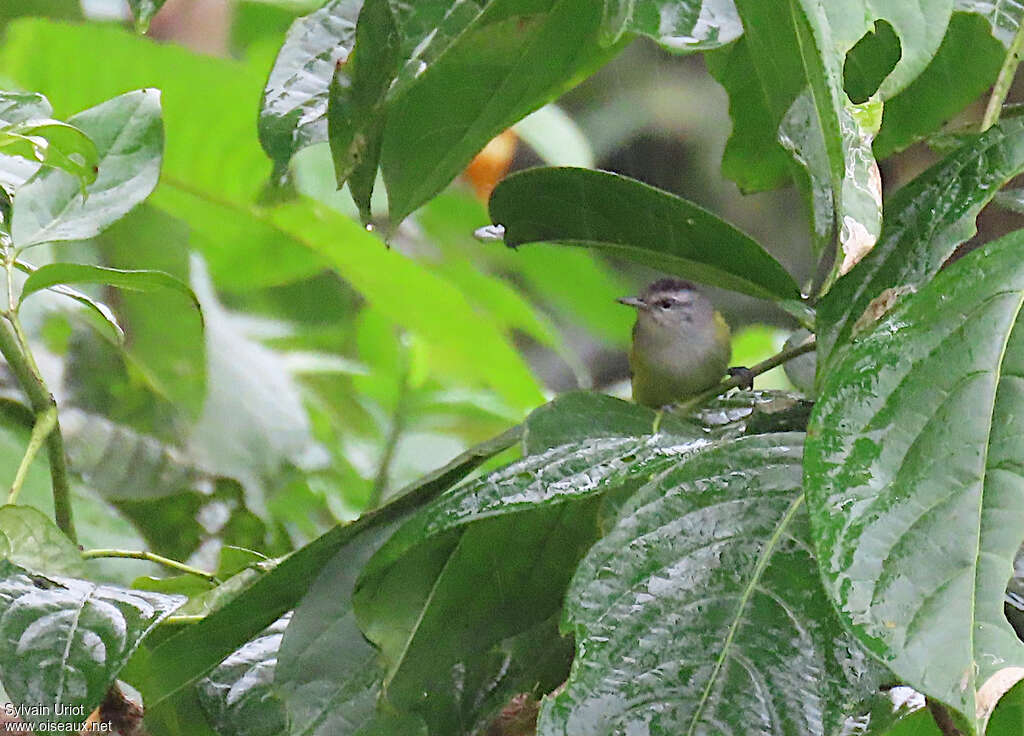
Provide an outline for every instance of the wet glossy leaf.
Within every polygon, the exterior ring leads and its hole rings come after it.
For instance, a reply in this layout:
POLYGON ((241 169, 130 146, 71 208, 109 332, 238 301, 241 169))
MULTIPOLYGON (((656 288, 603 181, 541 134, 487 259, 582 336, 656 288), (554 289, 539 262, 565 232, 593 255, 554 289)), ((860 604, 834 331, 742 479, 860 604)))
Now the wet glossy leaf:
MULTIPOLYGON (((519 635, 556 613, 574 564, 598 534, 596 513, 602 493, 639 485, 657 470, 678 462, 678 457, 707 443, 656 435, 645 438, 615 437, 568 444, 522 460, 477 481, 448 491, 405 523, 367 563, 354 590, 354 611, 366 636, 380 647, 386 667, 384 693, 389 702, 401 710, 421 714, 434 733, 458 733, 492 714, 481 712, 452 673, 478 673, 489 666, 492 648, 507 638, 519 635)), ((528 661, 518 664, 530 672, 528 661)), ((557 636, 545 648, 557 645, 557 636)))
POLYGON ((355 39, 355 25, 363 0, 332 0, 316 11, 293 22, 281 46, 264 89, 259 119, 260 142, 279 168, 284 166, 301 147, 327 140, 328 90, 337 65, 346 61, 355 39))
POLYGON ((574 391, 563 394, 532 412, 525 421, 522 443, 525 455, 533 455, 558 446, 593 438, 649 435, 659 432, 677 437, 698 438, 705 434, 703 426, 671 414, 662 414, 641 405, 593 392, 574 391))
POLYGON ((126 678, 142 692, 146 703, 152 705, 165 700, 207 673, 221 661, 297 604, 321 570, 337 555, 345 557, 348 545, 362 545, 362 536, 400 518, 411 509, 418 508, 460 480, 493 455, 510 447, 520 436, 519 428, 515 428, 467 451, 442 468, 421 478, 417 483, 399 493, 393 501, 349 524, 338 526, 289 556, 271 572, 264 575, 224 607, 155 648, 150 656, 136 663, 132 678, 126 678))
POLYGON ((8 694, 15 703, 27 705, 48 704, 50 713, 28 718, 35 725, 61 723, 81 725, 84 716, 101 702, 108 688, 141 641, 165 618, 185 601, 184 597, 141 592, 69 578, 34 575, 7 561, 0 561, 0 677, 8 694), (56 705, 68 706, 63 714, 56 713, 56 705))
MULTIPOLYGON (((456 36, 441 56, 431 59, 419 55, 406 63, 390 93, 395 100, 388 108, 381 150, 381 166, 387 189, 392 220, 398 222, 445 187, 493 136, 560 95, 614 56, 622 45, 605 46, 598 42, 601 8, 590 0, 566 0, 534 2, 523 0, 495 0, 456 36)), ((476 5, 466 2, 458 9, 464 11, 476 5)))
POLYGON ((498 185, 490 200, 491 221, 504 226, 506 243, 513 247, 526 243, 546 241, 591 247, 713 285, 765 298, 794 298, 800 295, 796 284, 784 268, 756 242, 726 222, 694 204, 631 179, 614 174, 575 168, 537 168, 514 174, 498 185))
POLYGON ((146 292, 157 289, 167 289, 177 292, 190 300, 198 311, 200 307, 197 297, 186 283, 165 272, 153 270, 125 270, 108 268, 85 264, 69 263, 50 263, 33 271, 23 285, 19 303, 33 293, 60 285, 73 284, 102 284, 132 291, 146 292))
POLYGON ((850 339, 854 324, 862 315, 870 302, 889 287, 918 287, 932 278, 958 245, 971 237, 976 231, 975 220, 980 211, 1006 182, 1024 171, 1024 119, 1012 118, 1003 121, 957 150, 893 195, 887 204, 883 233, 873 251, 845 276, 840 279, 820 302, 817 309, 818 369, 820 381, 832 364, 833 353, 850 339))
POLYGON ((1006 48, 1010 47, 1017 32, 1024 18, 1024 4, 1018 0, 955 0, 954 5, 957 10, 977 14, 985 18, 991 26, 991 32, 1006 48))
POLYGON ((576 635, 577 655, 566 688, 544 702, 538 732, 541 736, 636 734, 830 734, 838 730, 847 709, 873 688, 868 659, 842 629, 823 596, 811 550, 801 487, 802 433, 748 437, 711 446, 656 476, 626 503, 614 528, 594 546, 580 566, 567 595, 564 623, 576 635))
POLYGON ((712 49, 726 44, 734 40, 742 34, 743 28, 732 0, 605 0, 604 19, 602 30, 605 40, 611 42, 616 41, 626 32, 640 34, 651 38, 668 51, 675 53, 682 53, 712 49))
POLYGON ((1024 340, 1018 319, 1024 294, 1024 272, 1019 255, 1024 239, 1020 231, 964 257, 896 306, 873 331, 856 340, 837 360, 824 379, 809 429, 805 460, 805 487, 826 588, 847 627, 906 684, 956 709, 974 728, 982 727, 1000 695, 1024 675, 1024 649, 1003 614, 1004 593, 1023 534, 1024 514, 1020 500, 1020 376, 1024 374, 1024 340))
POLYGON ((273 689, 273 683, 278 651, 290 616, 284 616, 269 627, 260 635, 233 653, 196 685, 199 701, 210 723, 220 736, 278 736, 286 731, 287 724, 283 704, 273 689))
POLYGON ((91 138, 99 154, 97 179, 86 188, 84 197, 75 178, 60 169, 44 168, 17 190, 12 225, 12 236, 16 247, 23 248, 47 242, 84 239, 97 235, 147 197, 156 185, 160 170, 163 147, 163 128, 160 105, 160 93, 154 89, 144 89, 124 94, 71 117, 67 120, 91 138))
POLYGON ((0 557, 31 571, 47 574, 77 575, 83 572, 83 562, 77 546, 64 535, 51 519, 35 508, 28 506, 0 505, 0 557))

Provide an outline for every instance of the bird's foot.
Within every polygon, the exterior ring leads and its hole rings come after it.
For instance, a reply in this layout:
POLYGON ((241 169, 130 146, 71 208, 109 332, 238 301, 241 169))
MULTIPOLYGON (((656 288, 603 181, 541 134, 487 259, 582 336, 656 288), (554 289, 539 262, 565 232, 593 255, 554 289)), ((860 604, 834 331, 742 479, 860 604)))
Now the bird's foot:
POLYGON ((728 368, 727 373, 731 378, 739 378, 738 387, 745 390, 753 390, 754 374, 749 368, 742 366, 736 366, 728 368))

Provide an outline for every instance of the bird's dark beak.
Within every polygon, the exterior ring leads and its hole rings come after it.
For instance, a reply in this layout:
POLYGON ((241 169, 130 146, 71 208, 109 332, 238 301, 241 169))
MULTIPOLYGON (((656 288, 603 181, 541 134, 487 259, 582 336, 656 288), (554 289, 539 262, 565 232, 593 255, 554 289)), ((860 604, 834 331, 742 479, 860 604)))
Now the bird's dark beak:
POLYGON ((618 303, 640 309, 646 308, 647 304, 642 298, 638 297, 629 296, 627 297, 623 297, 616 299, 618 303))

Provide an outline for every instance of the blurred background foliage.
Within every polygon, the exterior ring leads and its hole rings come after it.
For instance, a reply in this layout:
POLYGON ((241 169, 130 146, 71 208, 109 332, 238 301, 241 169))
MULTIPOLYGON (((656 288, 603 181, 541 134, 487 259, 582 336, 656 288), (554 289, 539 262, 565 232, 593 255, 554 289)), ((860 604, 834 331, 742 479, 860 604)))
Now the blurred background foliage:
MULTIPOLYGON (((401 225, 388 245, 360 225, 351 196, 337 190, 327 144, 306 147, 293 159, 284 182, 271 182, 272 164, 259 145, 255 126, 266 77, 290 23, 319 4, 302 0, 167 0, 144 38, 134 34, 126 0, 6 0, 0 7, 0 87, 46 93, 61 118, 131 89, 153 86, 161 89, 167 143, 160 185, 147 203, 95 240, 73 244, 63 258, 120 267, 161 269, 190 281, 202 304, 206 328, 181 294, 97 293, 120 314, 128 336, 124 350, 92 315, 59 296, 40 298, 26 318, 50 386, 58 392, 73 468, 83 482, 75 502, 84 544, 132 547, 142 544, 175 558, 213 566, 222 543, 279 555, 313 538, 338 520, 349 519, 465 449, 501 431, 552 394, 579 386, 628 395, 626 351, 633 314, 614 302, 658 274, 579 250, 537 246, 515 251, 473 239, 473 230, 487 223, 486 196, 505 171, 543 163, 591 166, 621 172, 692 200, 748 231, 804 283, 813 269, 802 203, 792 188, 745 195, 720 172, 731 126, 726 92, 707 71, 703 56, 672 57, 648 42, 637 42, 577 88, 494 141, 460 179, 401 225), (101 498, 116 506, 121 516, 111 516, 101 498)), ((733 363, 750 365, 779 350, 794 324, 769 303, 709 288, 736 333, 733 363)), ((935 159, 920 143, 881 164, 886 187, 898 186, 935 159)), ((15 468, 28 430, 13 404, 0 430, 0 449, 15 468)), ((48 509, 46 473, 35 468, 24 501, 48 509)), ((1009 230, 1006 213, 988 213, 979 224, 981 240, 1009 230)), ((759 388, 785 388, 786 378, 778 370, 759 378, 759 388)), ((139 569, 105 561, 114 576, 130 579, 139 569)), ((977 65, 1002 61, 998 43, 989 61, 981 48, 977 65)), ((48 259, 44 245, 32 252, 38 264, 48 259)))

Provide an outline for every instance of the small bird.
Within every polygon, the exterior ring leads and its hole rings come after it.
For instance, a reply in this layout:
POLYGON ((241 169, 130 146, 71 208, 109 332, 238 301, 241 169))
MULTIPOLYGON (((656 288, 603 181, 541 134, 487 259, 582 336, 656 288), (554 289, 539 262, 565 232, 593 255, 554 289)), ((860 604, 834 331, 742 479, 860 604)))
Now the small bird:
POLYGON ((633 398, 637 403, 657 408, 685 399, 713 386, 727 373, 731 355, 731 334, 728 324, 707 298, 698 292, 691 282, 666 277, 649 284, 640 296, 619 298, 620 303, 637 309, 637 319, 632 332, 633 341, 630 356, 633 398))

